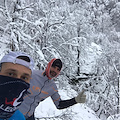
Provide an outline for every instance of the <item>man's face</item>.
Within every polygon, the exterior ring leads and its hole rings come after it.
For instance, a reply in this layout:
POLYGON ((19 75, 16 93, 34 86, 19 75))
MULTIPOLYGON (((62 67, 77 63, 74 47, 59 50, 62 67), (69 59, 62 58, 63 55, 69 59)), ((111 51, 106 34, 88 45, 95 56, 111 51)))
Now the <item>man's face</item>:
POLYGON ((0 72, 0 76, 1 75, 7 76, 20 79, 28 83, 30 82, 31 76, 31 70, 28 68, 22 65, 10 63, 2 63, 2 67, 0 72))
POLYGON ((59 74, 60 70, 60 68, 56 66, 55 67, 51 66, 50 71, 50 77, 52 78, 59 74))

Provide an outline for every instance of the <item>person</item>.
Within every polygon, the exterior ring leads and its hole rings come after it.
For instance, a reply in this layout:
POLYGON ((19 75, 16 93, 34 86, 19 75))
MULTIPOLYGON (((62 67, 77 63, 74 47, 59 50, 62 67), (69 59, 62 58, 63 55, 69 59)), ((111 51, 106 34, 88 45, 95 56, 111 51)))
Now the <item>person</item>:
POLYGON ((24 116, 18 109, 20 105, 23 101, 23 96, 27 94, 28 93, 27 90, 30 86, 30 82, 31 76, 33 70, 34 64, 33 60, 30 56, 25 53, 16 51, 17 52, 12 52, 12 51, 2 57, 0 64, 0 120, 25 120, 25 118, 24 116))
POLYGON ((63 109, 73 105, 77 103, 85 103, 86 97, 86 95, 85 95, 83 90, 78 96, 68 100, 61 100, 60 95, 59 95, 57 87, 54 81, 53 82, 53 78, 58 76, 62 68, 62 61, 59 59, 53 58, 48 64, 45 70, 46 71, 38 70, 34 70, 32 74, 32 79, 30 85, 30 87, 29 92, 32 94, 30 94, 24 98, 24 100, 19 109, 24 115, 26 118, 26 120, 35 120, 34 115, 35 108, 38 106, 39 102, 44 100, 48 97, 51 96, 52 99, 54 103, 58 109, 63 109))

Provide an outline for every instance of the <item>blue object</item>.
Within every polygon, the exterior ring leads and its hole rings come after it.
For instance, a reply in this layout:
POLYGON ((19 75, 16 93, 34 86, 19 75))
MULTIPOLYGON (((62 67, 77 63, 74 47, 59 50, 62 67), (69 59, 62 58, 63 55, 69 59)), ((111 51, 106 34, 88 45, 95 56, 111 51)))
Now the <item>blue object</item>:
POLYGON ((23 114, 18 110, 7 120, 25 120, 25 118, 23 114))
POLYGON ((0 119, 1 120, 25 120, 25 118, 23 114, 18 110, 8 119, 0 119))

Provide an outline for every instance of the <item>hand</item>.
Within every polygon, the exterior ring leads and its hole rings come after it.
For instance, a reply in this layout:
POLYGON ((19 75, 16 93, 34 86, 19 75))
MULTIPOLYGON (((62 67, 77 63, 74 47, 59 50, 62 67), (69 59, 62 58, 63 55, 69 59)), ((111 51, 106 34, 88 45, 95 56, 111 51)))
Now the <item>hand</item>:
POLYGON ((85 96, 84 91, 82 91, 82 93, 81 91, 77 97, 75 97, 75 101, 78 103, 85 103, 86 98, 86 94, 85 96))

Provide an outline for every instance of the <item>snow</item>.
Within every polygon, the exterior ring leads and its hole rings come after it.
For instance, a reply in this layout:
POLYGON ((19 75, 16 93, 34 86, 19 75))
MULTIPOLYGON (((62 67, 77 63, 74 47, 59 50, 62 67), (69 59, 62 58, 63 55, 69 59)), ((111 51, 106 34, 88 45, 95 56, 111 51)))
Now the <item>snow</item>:
POLYGON ((38 51, 36 51, 40 57, 39 57, 42 61, 44 58, 44 56, 41 50, 39 48, 38 51))
MULTIPOLYGON (((35 14, 37 11, 37 7, 34 8, 34 3, 26 5, 16 6, 20 9, 24 12, 16 11, 14 15, 10 14, 9 10, 13 11, 9 6, 3 7, 1 6, 5 4, 1 0, 1 5, 0 12, 1 10, 0 18, 1 16, 0 25, 1 32, 0 41, 0 60, 12 47, 12 41, 15 45, 16 50, 24 50, 24 47, 21 45, 19 45, 19 41, 24 41, 26 45, 25 51, 30 48, 36 52, 37 56, 39 56, 39 60, 42 61, 47 62, 45 57, 42 51, 49 51, 50 55, 60 59, 62 52, 58 52, 58 48, 52 47, 53 46, 50 42, 50 46, 44 46, 41 48, 28 43, 33 40, 35 41, 41 39, 41 41, 45 37, 49 40, 52 38, 49 36, 54 35, 57 39, 56 35, 60 37, 64 42, 60 42, 59 48, 65 45, 66 48, 71 45, 71 51, 67 51, 71 53, 71 56, 66 54, 65 59, 72 57, 71 59, 77 58, 77 49, 80 45, 80 68, 81 76, 75 78, 85 78, 84 73, 88 74, 92 74, 96 72, 96 68, 97 60, 101 57, 103 52, 103 48, 108 45, 114 46, 111 42, 116 43, 114 39, 118 38, 117 44, 120 37, 120 32, 116 32, 111 26, 111 17, 107 15, 102 3, 97 9, 94 3, 90 2, 84 6, 80 7, 81 9, 75 5, 70 5, 70 10, 66 1, 62 2, 58 5, 56 4, 56 0, 53 0, 51 6, 53 3, 53 8, 45 6, 44 2, 39 1, 41 7, 38 11, 43 11, 44 17, 41 16, 42 13, 40 13, 40 19, 38 13, 36 16, 35 14), (90 22, 94 17, 93 11, 91 11, 90 6, 94 7, 94 11, 96 12, 96 16, 100 15, 96 20, 97 26, 90 22), (77 36, 75 31, 78 29, 79 22, 80 24, 80 33, 83 38, 77 36), (110 39, 111 43, 107 44, 108 38, 112 37, 112 30, 118 36, 110 39), (91 41, 100 41, 98 45, 91 41), (59 29, 51 29, 51 25, 59 29), (106 37, 107 32, 110 33, 110 37, 106 37), (35 34, 30 32, 35 28, 35 34), (15 20, 13 23, 13 16, 17 18, 15 20), (26 12, 31 13, 28 17, 26 12), (80 40, 79 44, 78 42, 73 43, 75 38, 75 42, 80 40), (35 20, 31 19, 33 14, 35 20), (18 41, 16 37, 20 37, 18 41), (88 11, 83 8, 88 8, 88 11), (106 46, 102 47, 103 43, 106 46), (100 31, 103 29, 102 34, 100 31), (54 7, 54 2, 56 5, 54 7), (98 27, 95 29, 94 27, 98 27), (22 17, 21 14, 19 14, 22 13, 22 17)), ((87 106, 87 100, 85 104, 77 104, 66 109, 62 110, 58 110, 55 106, 53 102, 50 97, 45 100, 39 104, 35 111, 35 116, 41 120, 63 120, 65 116, 68 120, 100 120, 94 111, 87 106)), ((77 92, 76 92, 64 81, 65 88, 62 89, 58 87, 58 89, 62 99, 69 99, 73 97, 77 96, 77 92)), ((104 111, 104 103, 97 100, 100 98, 92 98, 92 94, 90 92, 91 98, 92 104, 93 104, 91 108, 96 107, 100 105, 101 107, 98 112, 104 111)), ((110 113, 111 117, 105 118, 106 112, 109 112, 109 110, 105 109, 104 113, 101 118, 103 120, 120 120, 120 114, 111 116, 115 111, 112 113, 110 113)), ((93 90, 100 93, 104 92, 107 84, 103 77, 104 82, 103 80, 101 84, 100 83, 95 86, 97 87, 93 90)), ((113 9, 111 13, 117 14, 119 10, 120 6, 120 2, 118 1, 115 8, 113 9)), ((107 98, 107 102, 111 102, 110 104, 114 104, 107 98)), ((21 0, 22 4, 27 3, 23 0, 21 0)), ((107 96, 101 95, 106 100, 107 96)), ((119 51, 119 43, 118 46, 115 46, 119 51)), ((112 52, 113 57, 117 58, 112 52)), ((72 64, 66 63, 66 66, 72 64)), ((98 96, 96 93, 93 97, 98 96)), ((108 0, 106 2, 107 5, 109 3, 108 0)), ((80 89, 78 85, 76 89, 80 89)), ((16 0, 11 0, 16 3, 16 0)), ((114 108, 116 106, 110 105, 114 108)), ((63 83, 57 83, 60 85, 63 83)), ((116 76, 112 78, 111 79, 115 78, 116 76)), ((106 49, 106 51, 108 50, 110 49, 106 49)), ((111 83, 108 84, 112 85, 111 83)), ((89 87, 90 90, 93 86, 91 88, 89 87)), ((74 68, 75 71, 75 65, 74 68)), ((119 76, 119 70, 118 73, 119 76)), ((112 15, 114 14, 109 14, 112 15)), ((44 63, 39 63, 42 64, 44 63)))
POLYGON ((99 46, 93 42, 92 41, 91 45, 89 45, 85 46, 84 51, 85 52, 81 53, 81 57, 79 58, 81 58, 81 62, 82 64, 80 68, 81 69, 81 73, 84 73, 85 70, 85 73, 89 73, 93 72, 93 74, 96 66, 95 65, 97 60, 100 56, 102 54, 102 50, 100 46, 99 46), (85 54, 87 55, 84 55, 85 54))
POLYGON ((108 117, 108 119, 106 120, 120 120, 120 114, 119 114, 112 116, 108 117))
MULTIPOLYGON (((55 120, 58 120, 58 116, 59 117, 63 115, 66 115, 73 119, 74 120, 100 120, 95 113, 95 112, 88 107, 87 106, 86 104, 77 104, 66 109, 60 110, 57 109, 52 100, 49 96, 48 98, 39 104, 35 111, 35 117, 37 118, 41 118, 41 120, 44 120, 44 118, 49 118, 47 119, 51 118, 51 120, 54 116, 55 120)), ((70 86, 66 89, 68 90, 59 90, 59 92, 61 96, 61 98, 68 99, 70 99, 74 94, 76 97, 77 93, 75 91, 70 88, 70 86), (70 93, 71 91, 71 95, 68 96, 67 94, 70 93)), ((4 51, 8 51, 7 46, 7 44, 0 43, 1 49, 0 59, 1 58, 3 57, 5 53, 4 51)), ((36 51, 42 56, 43 56, 40 51, 36 51)), ((44 57, 41 58, 44 59, 44 57)))
POLYGON ((83 104, 77 104, 69 108, 62 110, 57 110, 54 105, 50 97, 49 98, 42 102, 36 109, 36 110, 35 114, 37 118, 43 118, 45 117, 50 118, 60 116, 64 114, 69 114, 69 112, 71 117, 72 115, 72 119, 75 120, 101 120, 95 115, 94 111, 93 111, 85 105, 83 104))
MULTIPOLYGON (((44 120, 44 118, 52 119, 54 116, 54 120, 58 120, 58 116, 59 118, 63 115, 66 115, 70 117, 71 118, 73 119, 71 120, 100 120, 97 116, 93 110, 86 106, 88 105, 84 104, 81 104, 79 103, 68 108, 62 110, 58 110, 55 106, 51 98, 52 97, 48 97, 47 99, 41 102, 38 106, 35 111, 35 116, 36 118, 40 118, 40 120, 44 120)), ((70 99, 66 94, 65 90, 59 90, 61 96, 63 99, 63 97, 67 99, 70 99)), ((71 94, 75 94, 77 93, 73 93, 71 94)))
MULTIPOLYGON (((88 105, 84 104, 79 104, 79 103, 70 107, 66 109, 60 110, 57 109, 52 100, 49 96, 48 98, 39 104, 35 111, 35 116, 36 118, 40 118, 40 120, 46 120, 46 118, 51 118, 51 120, 54 116, 54 120, 58 120, 62 115, 66 115, 68 118, 68 116, 74 120, 100 120, 97 116, 93 110, 86 106, 88 105)), ((69 87, 68 85, 67 90, 61 89, 63 90, 59 90, 59 94, 60 94, 62 99, 65 98, 63 99, 68 99, 72 98, 73 95, 75 95, 76 97, 77 93, 75 91, 70 88, 70 85, 69 87), (69 95, 69 96, 67 95, 68 93, 69 95)), ((3 57, 5 53, 4 51, 8 51, 7 46, 7 44, 0 43, 1 48, 1 52, 0 57, 1 58, 3 57)), ((44 57, 42 53, 41 55, 41 51, 37 51, 40 56, 42 56, 42 59, 44 59, 44 57)), ((95 46, 94 43, 93 46, 95 46)))
POLYGON ((7 48, 7 44, 2 43, 1 39, 0 42, 0 61, 1 59, 5 54, 5 51, 9 50, 7 48))

